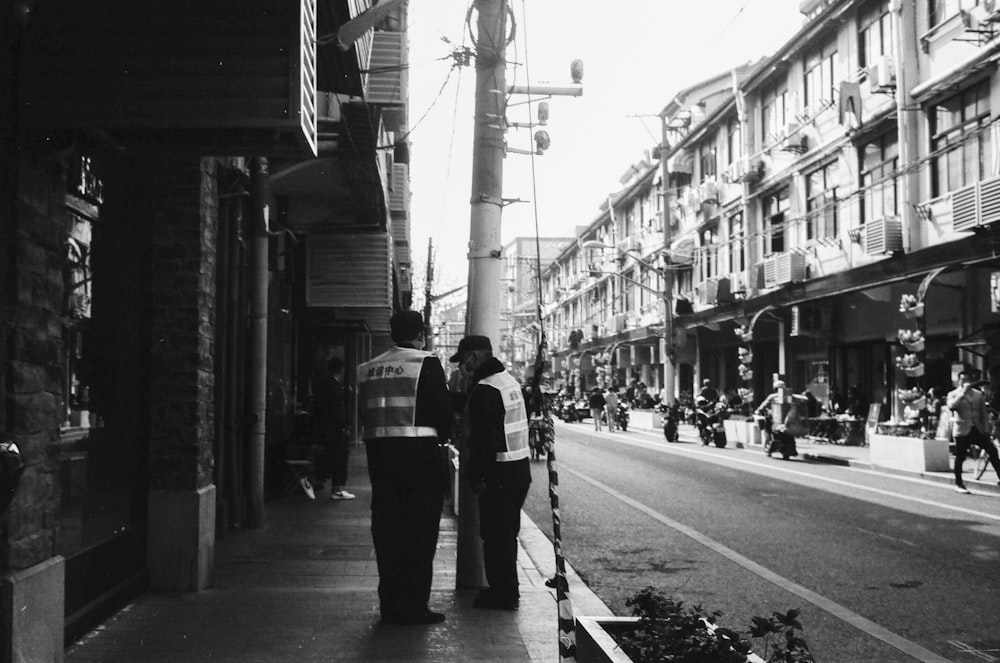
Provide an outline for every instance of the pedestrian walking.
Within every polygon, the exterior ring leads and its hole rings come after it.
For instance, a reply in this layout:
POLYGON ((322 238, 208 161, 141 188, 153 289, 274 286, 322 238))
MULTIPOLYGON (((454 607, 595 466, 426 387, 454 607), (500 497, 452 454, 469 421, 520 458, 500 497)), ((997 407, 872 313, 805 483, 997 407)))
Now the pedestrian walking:
POLYGON ((990 426, 984 392, 973 386, 974 378, 973 370, 965 369, 958 374, 958 386, 946 395, 946 405, 951 411, 952 433, 955 443, 955 458, 954 465, 955 491, 968 495, 970 491, 965 486, 962 474, 964 462, 969 453, 971 445, 976 444, 985 450, 996 473, 1000 477, 1000 461, 997 450, 990 438, 990 426))
POLYGON ((358 372, 360 406, 372 493, 372 533, 379 575, 378 591, 382 622, 390 624, 429 624, 444 621, 445 615, 428 608, 443 499, 447 485, 447 472, 439 446, 449 437, 453 423, 452 402, 441 363, 433 354, 423 351, 423 317, 416 311, 402 311, 391 316, 390 327, 395 347, 360 366, 358 372))
POLYGON ((602 392, 599 387, 594 387, 591 392, 588 403, 591 414, 594 421, 594 427, 596 431, 602 431, 601 421, 607 402, 602 392))
POLYGON ((604 393, 605 403, 606 401, 605 409, 608 427, 609 432, 615 432, 617 425, 617 420, 616 420, 619 401, 618 397, 614 390, 609 387, 604 393))
POLYGON ((313 397, 310 414, 313 444, 320 448, 315 467, 315 480, 312 484, 306 479, 302 479, 304 492, 313 500, 317 491, 322 491, 326 480, 332 481, 330 500, 353 500, 356 496, 346 490, 347 472, 351 445, 348 424, 346 390, 343 384, 344 362, 340 357, 331 357, 327 363, 327 373, 317 384, 313 397))
POLYGON ((474 602, 474 607, 508 610, 516 610, 519 604, 519 587, 517 571, 517 538, 520 526, 520 515, 531 481, 528 441, 528 421, 521 388, 517 381, 492 354, 492 346, 488 336, 464 336, 450 362, 457 362, 463 373, 471 377, 473 383, 463 411, 464 429, 468 431, 469 463, 468 476, 474 493, 478 495, 483 558, 488 588, 481 589, 474 602))

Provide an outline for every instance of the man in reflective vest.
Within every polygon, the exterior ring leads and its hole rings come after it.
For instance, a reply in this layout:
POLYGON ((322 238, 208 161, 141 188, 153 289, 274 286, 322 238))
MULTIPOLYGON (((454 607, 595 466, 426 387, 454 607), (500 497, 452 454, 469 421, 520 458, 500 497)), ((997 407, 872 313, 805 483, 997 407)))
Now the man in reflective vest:
POLYGON ((424 325, 421 315, 415 311, 402 311, 393 315, 389 323, 395 347, 358 367, 359 400, 372 494, 372 533, 379 573, 379 597, 382 622, 390 624, 429 624, 443 622, 446 616, 428 608, 440 519, 447 482, 447 470, 439 447, 450 435, 453 419, 453 405, 440 361, 432 354, 423 350, 424 325))
POLYGON ((485 573, 489 587, 480 591, 474 603, 475 607, 514 610, 518 608, 519 596, 517 569, 517 539, 520 523, 520 515, 531 481, 528 440, 528 422, 521 386, 505 369, 502 363, 493 357, 490 339, 484 336, 467 336, 461 340, 456 354, 450 358, 475 383, 468 395, 463 416, 469 435, 469 477, 473 490, 479 497, 480 525, 485 573))

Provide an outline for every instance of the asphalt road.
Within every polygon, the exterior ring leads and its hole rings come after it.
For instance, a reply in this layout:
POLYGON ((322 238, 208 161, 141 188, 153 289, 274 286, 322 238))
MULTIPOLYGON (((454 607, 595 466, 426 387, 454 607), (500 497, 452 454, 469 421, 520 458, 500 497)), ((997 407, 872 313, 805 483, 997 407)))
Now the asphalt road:
MULTIPOLYGON (((704 447, 693 442, 665 445, 660 435, 641 432, 595 433, 588 423, 558 424, 556 432, 563 547, 568 562, 616 614, 627 615, 626 598, 648 584, 687 602, 723 612, 721 624, 744 629, 752 616, 799 607, 809 646, 820 662, 1000 661, 1000 499, 995 495, 957 495, 949 485, 833 465, 770 459, 758 451, 704 447)), ((524 510, 551 538, 551 513, 545 462, 533 462, 534 484, 524 510)))

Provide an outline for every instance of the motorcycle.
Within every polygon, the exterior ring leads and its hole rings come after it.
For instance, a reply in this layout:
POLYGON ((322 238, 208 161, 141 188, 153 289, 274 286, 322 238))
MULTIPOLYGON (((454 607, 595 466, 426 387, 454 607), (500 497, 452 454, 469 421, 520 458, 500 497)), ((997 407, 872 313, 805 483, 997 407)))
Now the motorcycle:
POLYGON ((627 405, 623 402, 619 402, 615 414, 615 421, 618 429, 624 432, 628 430, 629 416, 629 410, 627 405))
POLYGON ((570 423, 581 421, 590 416, 590 411, 587 399, 575 399, 567 397, 562 397, 557 402, 554 409, 554 414, 565 422, 570 423))
POLYGON ((703 445, 713 444, 719 448, 724 448, 727 442, 722 421, 724 406, 720 404, 714 404, 704 399, 699 398, 696 411, 698 431, 703 445))
POLYGON ((773 453, 780 453, 783 459, 788 460, 791 456, 798 456, 795 439, 785 424, 773 425, 773 417, 769 413, 765 415, 756 414, 754 417, 758 424, 764 437, 766 455, 770 457, 773 453))
POLYGON ((662 404, 657 407, 661 415, 660 421, 666 442, 675 443, 679 441, 679 425, 681 414, 680 406, 676 403, 670 405, 662 404))

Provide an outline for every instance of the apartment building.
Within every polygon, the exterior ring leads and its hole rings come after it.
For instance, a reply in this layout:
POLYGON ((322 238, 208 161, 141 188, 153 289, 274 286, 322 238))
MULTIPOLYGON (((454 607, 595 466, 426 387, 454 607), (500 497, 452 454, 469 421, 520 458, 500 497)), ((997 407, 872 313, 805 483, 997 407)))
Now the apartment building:
POLYGON ((522 381, 533 374, 533 367, 541 339, 542 329, 539 319, 539 274, 547 268, 564 247, 576 241, 571 237, 516 237, 501 248, 504 265, 503 296, 501 304, 501 335, 498 355, 514 376, 522 381))
MULTIPOLYGON (((725 98, 711 105, 689 95, 662 111, 669 134, 665 163, 645 168, 650 196, 664 200, 670 225, 657 247, 646 249, 641 230, 623 224, 619 235, 600 234, 612 224, 610 211, 588 231, 616 248, 603 256, 618 263, 606 279, 644 277, 645 266, 622 256, 623 248, 672 270, 679 367, 678 390, 691 388, 693 378, 707 377, 723 387, 748 389, 756 402, 768 391, 773 374, 782 374, 797 392, 808 388, 821 400, 854 387, 887 418, 902 418, 901 390, 910 387, 948 386, 959 364, 987 369, 998 362, 996 344, 1000 334, 996 229, 1000 176, 996 121, 1000 16, 993 2, 901 0, 810 1, 801 4, 804 21, 799 32, 744 75, 732 75, 725 98), (918 332, 924 343, 903 345, 918 332)), ((658 327, 642 327, 642 303, 622 300, 623 331, 612 313, 580 296, 560 303, 550 314, 573 330, 577 348, 612 348, 605 360, 613 374, 656 372, 655 342, 635 367, 635 341, 625 356, 617 337, 657 335, 658 327)), ((582 277, 590 300, 607 297, 607 286, 584 270, 592 258, 582 249, 564 256, 565 286, 553 275, 553 287, 566 287, 582 277)), ((568 338, 560 353, 571 359, 575 351, 568 338)))

